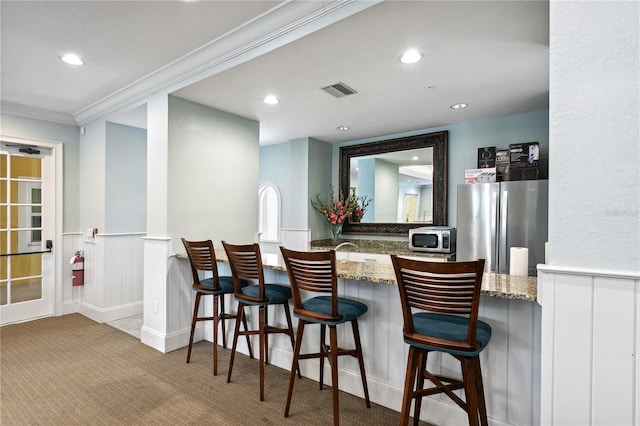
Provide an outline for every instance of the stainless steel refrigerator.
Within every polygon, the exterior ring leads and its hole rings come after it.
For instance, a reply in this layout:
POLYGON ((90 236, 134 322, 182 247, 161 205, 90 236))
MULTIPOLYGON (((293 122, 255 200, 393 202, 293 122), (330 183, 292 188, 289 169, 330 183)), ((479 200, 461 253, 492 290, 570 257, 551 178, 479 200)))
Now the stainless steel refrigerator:
POLYGON ((528 247, 528 276, 537 276, 536 265, 545 261, 545 243, 548 239, 548 180, 529 180, 494 183, 459 184, 457 190, 457 241, 456 260, 461 261, 485 258, 485 270, 503 274, 509 274, 510 254, 510 247, 528 247))

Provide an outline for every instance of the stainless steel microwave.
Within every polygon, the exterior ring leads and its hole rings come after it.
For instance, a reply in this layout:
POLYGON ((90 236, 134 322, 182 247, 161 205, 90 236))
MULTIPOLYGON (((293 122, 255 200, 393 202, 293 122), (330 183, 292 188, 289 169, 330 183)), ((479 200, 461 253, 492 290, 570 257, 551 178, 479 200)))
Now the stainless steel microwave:
POLYGON ((434 226, 432 227, 422 227, 409 230, 409 248, 414 251, 436 253, 454 253, 456 250, 456 229, 451 227, 434 226))

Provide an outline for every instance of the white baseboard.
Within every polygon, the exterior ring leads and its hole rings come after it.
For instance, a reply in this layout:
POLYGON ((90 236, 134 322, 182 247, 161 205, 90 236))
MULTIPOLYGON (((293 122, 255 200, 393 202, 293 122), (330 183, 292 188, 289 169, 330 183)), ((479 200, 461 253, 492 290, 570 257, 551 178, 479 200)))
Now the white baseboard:
POLYGON ((62 315, 67 315, 75 313, 78 313, 80 310, 80 303, 82 303, 78 300, 75 300, 71 301, 67 301, 63 303, 62 308, 62 315))
POLYGON ((79 302, 79 305, 76 311, 89 318, 97 322, 102 323, 108 322, 120 319, 142 314, 143 310, 143 301, 107 308, 101 308, 85 302, 79 302))

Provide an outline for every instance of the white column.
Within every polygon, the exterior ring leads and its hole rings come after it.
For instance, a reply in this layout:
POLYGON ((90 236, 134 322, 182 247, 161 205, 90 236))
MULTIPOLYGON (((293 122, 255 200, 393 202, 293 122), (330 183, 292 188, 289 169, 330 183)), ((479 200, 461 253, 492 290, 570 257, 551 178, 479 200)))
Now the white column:
POLYGON ((142 342, 162 352, 168 352, 166 341, 168 330, 167 307, 169 257, 171 253, 171 239, 167 234, 168 132, 168 94, 159 94, 150 98, 147 107, 147 237, 144 241, 144 267, 143 326, 141 334, 142 342))

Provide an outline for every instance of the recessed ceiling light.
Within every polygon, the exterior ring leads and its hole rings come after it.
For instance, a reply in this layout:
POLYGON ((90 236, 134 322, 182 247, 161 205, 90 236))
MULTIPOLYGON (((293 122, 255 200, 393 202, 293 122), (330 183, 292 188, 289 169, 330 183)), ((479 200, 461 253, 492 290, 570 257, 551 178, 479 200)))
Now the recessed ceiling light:
POLYGON ((63 62, 73 65, 83 65, 83 62, 78 55, 74 54, 66 54, 60 57, 63 62))
POLYGON ((466 108, 469 105, 465 103, 458 103, 450 106, 451 109, 458 110, 466 108))
POLYGON ((280 100, 273 95, 269 95, 264 98, 264 102, 271 105, 278 104, 280 100))
POLYGON ((412 50, 408 50, 400 57, 400 61, 405 64, 409 64, 417 62, 422 58, 422 54, 417 51, 418 50, 410 49, 412 50))
POLYGON ((417 156, 413 156, 412 159, 413 160, 415 161, 419 159, 419 157, 417 156))
POLYGON ((346 126, 338 126, 336 129, 340 131, 346 131, 350 129, 350 127, 346 126))

